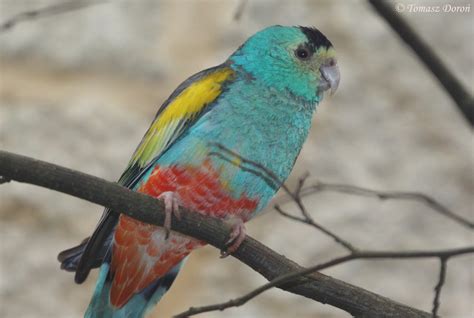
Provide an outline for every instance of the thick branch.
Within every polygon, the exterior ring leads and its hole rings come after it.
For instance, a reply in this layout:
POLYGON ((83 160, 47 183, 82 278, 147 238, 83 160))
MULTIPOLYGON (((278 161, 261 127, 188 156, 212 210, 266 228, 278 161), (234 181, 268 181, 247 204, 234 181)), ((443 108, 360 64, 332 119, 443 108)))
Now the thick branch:
MULTIPOLYGON (((146 195, 134 192, 118 185, 99 178, 55 165, 4 151, 0 151, 0 175, 7 179, 33 184, 75 196, 100 205, 109 207, 144 222, 157 225, 162 225, 164 221, 164 207, 162 202, 146 195)), ((431 317, 428 313, 414 309, 373 293, 319 273, 314 273, 303 276, 299 276, 278 287, 284 290, 307 297, 322 303, 326 303, 341 309, 357 317, 431 317)), ((303 270, 302 267, 248 236, 233 256, 270 280, 292 272, 303 270)), ((194 213, 182 208, 182 219, 177 223, 173 220, 172 229, 207 242, 219 249, 224 249, 230 230, 226 224, 220 220, 194 213)))
POLYGON ((439 282, 435 288, 436 296, 434 302, 433 317, 436 317, 437 310, 439 305, 439 298, 441 289, 444 283, 446 271, 446 263, 448 258, 473 253, 474 253, 474 247, 445 250, 427 251, 355 251, 348 255, 339 257, 323 263, 316 265, 294 272, 283 275, 265 284, 242 296, 222 303, 199 307, 192 307, 188 310, 173 317, 176 318, 183 318, 205 312, 227 309, 225 308, 240 306, 267 290, 289 281, 299 276, 301 276, 354 260, 367 259, 402 259, 425 258, 431 258, 436 257, 441 259, 441 266, 439 282))
POLYGON ((466 120, 470 123, 471 127, 474 126, 474 98, 467 90, 460 81, 449 69, 440 58, 429 46, 398 13, 392 9, 393 2, 382 0, 369 0, 369 2, 380 15, 392 28, 398 35, 414 52, 436 78, 455 102, 459 110, 463 115, 466 120))

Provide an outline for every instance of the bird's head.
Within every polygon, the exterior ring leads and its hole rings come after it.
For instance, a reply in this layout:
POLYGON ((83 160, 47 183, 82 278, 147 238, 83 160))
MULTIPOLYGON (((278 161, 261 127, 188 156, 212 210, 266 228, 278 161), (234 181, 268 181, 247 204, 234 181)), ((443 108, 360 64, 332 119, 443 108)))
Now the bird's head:
POLYGON ((266 85, 280 91, 289 93, 310 103, 315 104, 320 102, 324 92, 330 90, 333 94, 339 85, 340 76, 334 49, 330 41, 316 28, 300 27, 271 26, 257 33, 248 39, 229 59, 230 63, 236 70, 240 69, 249 74, 252 79, 260 81, 266 85))

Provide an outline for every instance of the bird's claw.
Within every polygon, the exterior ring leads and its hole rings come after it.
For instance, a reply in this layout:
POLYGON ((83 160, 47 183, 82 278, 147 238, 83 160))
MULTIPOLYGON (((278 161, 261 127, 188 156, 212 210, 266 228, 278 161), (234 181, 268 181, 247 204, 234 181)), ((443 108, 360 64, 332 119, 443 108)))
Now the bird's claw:
POLYGON ((173 214, 179 221, 181 218, 179 207, 179 202, 178 198, 174 192, 168 191, 161 193, 158 197, 158 199, 162 199, 164 201, 165 209, 165 218, 163 227, 164 227, 166 233, 165 236, 166 241, 169 237, 171 229, 171 222, 173 214))
POLYGON ((244 223, 242 219, 238 218, 229 222, 232 228, 232 230, 230 234, 229 239, 226 243, 226 245, 227 249, 221 251, 221 258, 224 258, 235 252, 239 247, 244 240, 246 236, 246 228, 244 223))

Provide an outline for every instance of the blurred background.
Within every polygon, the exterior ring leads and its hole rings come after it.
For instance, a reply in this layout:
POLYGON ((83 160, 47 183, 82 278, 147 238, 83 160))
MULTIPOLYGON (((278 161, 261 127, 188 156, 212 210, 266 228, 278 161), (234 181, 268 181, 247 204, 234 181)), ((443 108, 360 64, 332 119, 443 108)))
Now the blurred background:
MULTIPOLYGON (((0 148, 55 163, 112 180, 119 177, 159 106, 179 83, 194 73, 222 62, 248 37, 264 27, 275 24, 316 26, 331 40, 337 50, 342 79, 337 94, 320 105, 308 140, 289 181, 290 186, 306 171, 311 172, 310 183, 319 180, 357 185, 384 190, 420 191, 433 196, 460 215, 473 219, 473 140, 470 128, 438 83, 365 1, 249 0, 238 22, 233 17, 240 2, 213 0, 143 1, 122 0, 95 4, 83 9, 22 23, 0 35, 0 148)), ((12 182, 0 186, 0 317, 81 317, 92 294, 96 272, 82 285, 74 285, 72 274, 60 270, 55 255, 91 234, 103 208, 84 201, 44 189, 12 182)), ((304 199, 312 215, 320 223, 361 248, 385 250, 443 249, 472 245, 474 237, 472 232, 414 202, 381 201, 338 194, 322 194, 304 199)), ((205 247, 193 254, 171 290, 156 308, 151 317, 169 317, 193 306, 211 304, 239 296, 264 283, 263 278, 233 258, 219 259, 217 249, 205 247)), ((356 261, 328 269, 324 273, 426 311, 430 311, 439 269, 439 260, 356 261)), ((421 34, 472 92, 473 74, 474 3, 469 1, 412 1, 400 3, 423 5, 470 5, 470 13, 401 13, 421 34)), ((248 224, 249 235, 304 266, 319 263, 346 252, 330 239, 312 228, 281 217, 270 206, 267 213, 248 224)), ((204 314, 199 317, 349 317, 345 312, 274 288, 241 307, 204 314)), ((468 256, 449 260, 446 283, 442 291, 440 313, 444 317, 474 317, 474 257, 468 256)), ((0 23, 18 13, 43 7, 60 1, 20 0, 0 0, 0 23)), ((284 207, 289 211, 296 211, 290 204, 284 207)))

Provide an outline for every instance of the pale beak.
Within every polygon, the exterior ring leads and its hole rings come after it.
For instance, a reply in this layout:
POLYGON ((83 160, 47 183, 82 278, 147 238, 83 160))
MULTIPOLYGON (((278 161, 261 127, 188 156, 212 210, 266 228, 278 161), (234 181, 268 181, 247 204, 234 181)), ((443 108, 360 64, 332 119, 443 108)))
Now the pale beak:
POLYGON ((331 60, 330 63, 324 65, 320 67, 321 76, 322 78, 322 82, 318 88, 322 91, 330 90, 331 95, 334 94, 337 89, 339 85, 340 78, 340 74, 339 69, 337 63, 333 60, 331 60))

